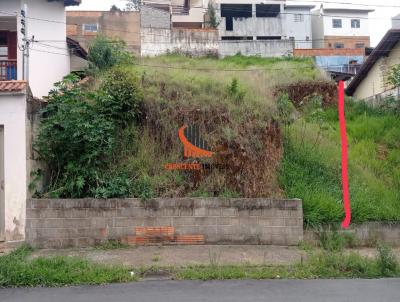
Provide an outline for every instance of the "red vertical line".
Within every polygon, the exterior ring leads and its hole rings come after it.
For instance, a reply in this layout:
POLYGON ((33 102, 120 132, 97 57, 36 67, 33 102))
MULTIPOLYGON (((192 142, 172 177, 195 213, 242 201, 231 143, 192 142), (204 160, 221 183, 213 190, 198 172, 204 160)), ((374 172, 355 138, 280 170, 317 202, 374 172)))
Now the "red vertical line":
POLYGON ((339 98, 338 102, 339 114, 340 129, 342 145, 342 177, 343 199, 344 205, 345 217, 342 223, 342 228, 348 229, 351 221, 351 216, 350 197, 349 193, 348 170, 348 145, 346 129, 345 111, 344 92, 344 82, 339 80, 338 88, 338 92, 339 98))

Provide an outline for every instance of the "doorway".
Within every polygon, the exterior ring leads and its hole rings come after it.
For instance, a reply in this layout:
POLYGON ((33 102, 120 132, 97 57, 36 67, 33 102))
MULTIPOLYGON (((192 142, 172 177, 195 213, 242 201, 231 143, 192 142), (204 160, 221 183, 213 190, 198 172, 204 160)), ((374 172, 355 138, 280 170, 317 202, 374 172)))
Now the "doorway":
POLYGON ((5 190, 4 186, 5 182, 4 181, 4 162, 5 164, 4 157, 4 127, 0 125, 0 242, 5 240, 5 190))

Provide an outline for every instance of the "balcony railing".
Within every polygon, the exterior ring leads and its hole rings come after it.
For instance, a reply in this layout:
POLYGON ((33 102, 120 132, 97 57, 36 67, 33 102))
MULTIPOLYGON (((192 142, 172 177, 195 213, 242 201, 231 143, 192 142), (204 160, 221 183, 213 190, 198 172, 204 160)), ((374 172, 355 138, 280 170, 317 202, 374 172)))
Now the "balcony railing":
POLYGON ((0 81, 4 81, 17 80, 17 60, 0 60, 0 81))
POLYGON ((186 6, 184 6, 172 5, 172 15, 189 15, 190 12, 190 8, 186 6))

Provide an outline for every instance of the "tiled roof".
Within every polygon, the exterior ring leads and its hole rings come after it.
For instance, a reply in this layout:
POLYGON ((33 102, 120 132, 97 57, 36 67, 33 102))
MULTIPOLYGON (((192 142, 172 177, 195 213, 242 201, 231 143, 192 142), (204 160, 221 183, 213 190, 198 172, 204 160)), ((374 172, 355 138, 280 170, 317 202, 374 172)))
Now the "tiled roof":
POLYGON ((25 92, 27 87, 27 82, 25 81, 0 81, 0 92, 25 92))

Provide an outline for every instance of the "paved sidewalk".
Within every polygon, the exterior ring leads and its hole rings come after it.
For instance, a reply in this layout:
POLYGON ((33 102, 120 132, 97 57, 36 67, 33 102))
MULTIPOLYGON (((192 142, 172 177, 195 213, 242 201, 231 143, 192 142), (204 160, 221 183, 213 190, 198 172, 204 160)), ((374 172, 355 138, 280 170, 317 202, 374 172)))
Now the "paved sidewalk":
MULTIPOLYGON (((156 265, 162 267, 171 266, 204 265, 215 264, 224 265, 233 264, 237 265, 244 264, 252 264, 256 265, 271 264, 291 264, 306 259, 308 253, 296 247, 284 247, 274 246, 236 245, 232 246, 224 245, 202 245, 200 246, 148 246, 134 247, 123 249, 110 250, 92 249, 43 250, 38 250, 33 253, 32 257, 61 255, 66 256, 76 256, 88 259, 99 263, 123 265, 129 267, 147 267, 156 265)), ((374 257, 376 253, 376 249, 362 248, 364 249, 349 250, 357 252, 364 256, 374 257)), ((400 257, 400 247, 393 251, 400 257)))

